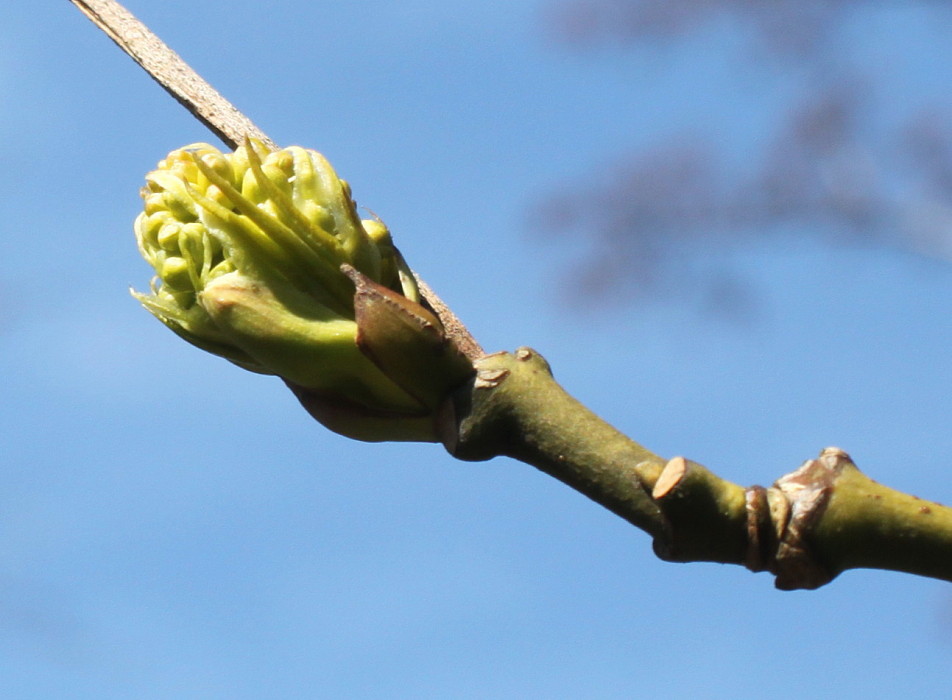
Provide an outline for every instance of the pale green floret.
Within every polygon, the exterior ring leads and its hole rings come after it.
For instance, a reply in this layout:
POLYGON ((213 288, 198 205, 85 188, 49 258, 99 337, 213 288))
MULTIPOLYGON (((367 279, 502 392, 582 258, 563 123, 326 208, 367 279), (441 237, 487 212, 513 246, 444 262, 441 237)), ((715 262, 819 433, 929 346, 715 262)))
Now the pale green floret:
POLYGON ((156 273, 149 293, 132 293, 154 315, 187 341, 255 372, 275 374, 300 387, 345 398, 354 404, 400 415, 420 415, 421 403, 394 383, 358 349, 354 313, 354 284, 340 269, 345 264, 416 303, 420 298, 415 279, 392 242, 388 229, 378 220, 360 221, 348 186, 319 153, 297 147, 274 151, 257 142, 249 142, 232 153, 222 153, 208 144, 194 144, 170 153, 146 179, 143 213, 135 220, 135 231, 140 252, 156 273))
POLYGON ((207 287, 201 297, 204 308, 219 325, 228 327, 231 339, 250 357, 264 367, 280 367, 282 378, 302 387, 347 397, 351 402, 396 412, 418 412, 421 407, 418 401, 403 391, 356 348, 357 325, 354 320, 342 317, 314 304, 305 296, 285 289, 280 299, 267 287, 236 272, 218 279, 207 287))

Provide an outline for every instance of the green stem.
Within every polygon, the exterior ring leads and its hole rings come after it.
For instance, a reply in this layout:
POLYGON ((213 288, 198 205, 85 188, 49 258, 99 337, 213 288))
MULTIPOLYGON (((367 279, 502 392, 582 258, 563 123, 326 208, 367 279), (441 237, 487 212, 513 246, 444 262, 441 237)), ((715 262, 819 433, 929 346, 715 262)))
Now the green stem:
POLYGON ((454 456, 466 460, 483 460, 505 455, 530 464, 574 488, 653 536, 656 554, 667 561, 707 561, 742 564, 755 571, 768 570, 775 574, 778 589, 818 588, 849 568, 881 568, 952 580, 952 509, 883 487, 862 474, 844 451, 831 447, 766 489, 759 487, 744 488, 720 478, 702 466, 679 457, 666 461, 611 427, 568 394, 556 383, 544 358, 525 347, 513 354, 497 353, 476 360, 476 377, 446 404, 440 427, 443 443, 454 456))
POLYGON ((836 477, 826 509, 814 528, 812 538, 819 559, 828 562, 835 572, 853 568, 876 568, 893 570, 952 581, 952 511, 949 507, 900 492, 877 483, 848 461, 836 477))
POLYGON ((662 533, 664 521, 659 508, 647 492, 664 465, 664 460, 628 438, 590 411, 564 391, 553 379, 546 360, 532 350, 521 348, 515 354, 501 353, 485 356, 476 362, 477 374, 474 380, 455 397, 455 418, 444 422, 444 443, 453 455, 463 460, 483 460, 505 455, 530 464, 581 492, 633 524, 656 536, 662 533))

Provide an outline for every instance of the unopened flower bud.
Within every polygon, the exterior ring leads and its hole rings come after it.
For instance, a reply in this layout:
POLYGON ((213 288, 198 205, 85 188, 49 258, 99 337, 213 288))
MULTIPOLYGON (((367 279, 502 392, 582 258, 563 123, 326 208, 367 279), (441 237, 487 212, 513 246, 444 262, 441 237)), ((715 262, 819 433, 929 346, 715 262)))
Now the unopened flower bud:
POLYGON ((360 220, 348 187, 319 153, 296 147, 272 151, 259 142, 249 142, 228 155, 204 143, 173 151, 146 179, 144 212, 134 222, 139 249, 156 274, 148 294, 132 292, 147 309, 185 340, 251 371, 281 376, 311 413, 334 431, 362 440, 436 440, 433 418, 442 399, 473 373, 472 365, 446 336, 438 319, 422 305, 416 281, 380 219, 360 220))

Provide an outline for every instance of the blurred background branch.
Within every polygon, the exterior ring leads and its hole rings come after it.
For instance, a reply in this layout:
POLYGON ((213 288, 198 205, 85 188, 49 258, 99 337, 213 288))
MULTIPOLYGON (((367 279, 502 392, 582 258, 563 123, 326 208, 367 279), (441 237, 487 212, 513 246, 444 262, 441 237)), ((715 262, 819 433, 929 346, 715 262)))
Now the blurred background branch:
MULTIPOLYGON (((948 66, 947 44, 935 30, 936 41, 902 47, 900 54, 859 50, 857 41, 872 13, 917 6, 935 28, 948 28, 952 15, 948 2, 889 3, 872 0, 832 0, 749 2, 742 0, 567 0, 551 4, 545 21, 548 34, 562 48, 582 55, 600 51, 623 51, 649 57, 656 72, 650 84, 661 90, 675 68, 665 62, 668 49, 698 53, 696 62, 726 62, 729 68, 726 94, 735 96, 742 113, 724 134, 711 127, 693 95, 682 95, 685 109, 699 112, 694 126, 658 131, 633 148, 619 143, 619 155, 585 178, 589 185, 556 187, 533 210, 539 235, 590 234, 584 278, 590 299, 602 299, 623 290, 625 299, 664 296, 673 290, 661 281, 675 272, 697 271, 703 256, 719 255, 770 237, 782 245, 808 235, 830 243, 883 246, 947 262, 952 261, 952 114, 948 100, 914 95, 891 84, 893 64, 923 54, 936 69, 948 66), (743 112, 746 101, 768 110, 772 117, 764 123, 751 123, 743 112)), ((727 260, 726 271, 700 273, 701 288, 711 309, 749 301, 750 291, 727 260)))

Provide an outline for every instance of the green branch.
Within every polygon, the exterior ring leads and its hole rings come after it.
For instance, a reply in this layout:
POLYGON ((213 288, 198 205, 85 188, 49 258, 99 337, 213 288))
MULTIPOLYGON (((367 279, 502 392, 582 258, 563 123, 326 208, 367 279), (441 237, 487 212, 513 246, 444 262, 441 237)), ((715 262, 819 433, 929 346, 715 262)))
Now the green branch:
POLYGON ((832 447, 768 487, 744 488, 722 479, 700 465, 678 457, 667 462, 614 429, 566 393, 554 379, 545 360, 535 352, 523 347, 514 354, 498 353, 477 360, 475 378, 453 396, 440 429, 447 451, 464 460, 484 460, 504 455, 529 463, 591 498, 653 536, 655 553, 669 562, 709 561, 744 565, 755 571, 768 570, 775 574, 778 589, 815 589, 850 568, 881 568, 952 580, 952 509, 887 488, 862 475, 844 451, 832 447))
POLYGON ((476 362, 477 373, 468 387, 457 393, 453 403, 455 419, 444 426, 443 441, 452 455, 465 460, 484 460, 502 454, 531 464, 591 498, 652 535, 661 535, 664 522, 661 511, 648 492, 664 465, 662 459, 620 433, 565 392, 553 379, 547 362, 532 350, 522 348, 514 354, 498 353, 483 357, 476 362))
POLYGON ((531 349, 485 356, 465 327, 428 287, 410 273, 380 220, 358 221, 348 185, 337 180, 321 157, 296 148, 277 151, 269 139, 115 0, 70 0, 180 102, 231 147, 244 144, 245 153, 226 156, 207 146, 175 151, 152 176, 145 212, 137 224, 140 246, 162 281, 140 297, 150 310, 188 341, 250 370, 276 374, 286 382, 312 416, 334 430, 361 440, 441 440, 451 454, 467 461, 505 455, 531 464, 593 499, 652 536, 656 553, 668 561, 713 561, 773 572, 779 589, 817 588, 849 568, 881 568, 952 580, 952 509, 889 489, 861 474, 844 451, 832 447, 768 487, 740 487, 681 457, 666 461, 611 427, 557 385, 545 360, 531 349), (325 171, 324 188, 316 194, 297 191, 317 184, 309 175, 316 169, 325 171), (229 180, 237 170, 249 170, 254 178, 229 180), (355 287, 354 305, 339 303, 355 287), (261 268, 264 252, 274 264, 261 268))

